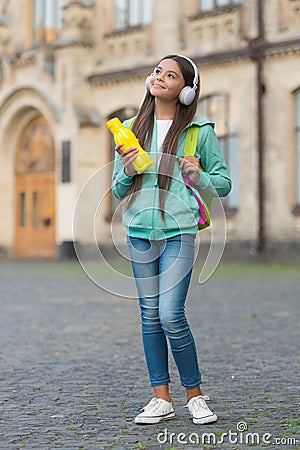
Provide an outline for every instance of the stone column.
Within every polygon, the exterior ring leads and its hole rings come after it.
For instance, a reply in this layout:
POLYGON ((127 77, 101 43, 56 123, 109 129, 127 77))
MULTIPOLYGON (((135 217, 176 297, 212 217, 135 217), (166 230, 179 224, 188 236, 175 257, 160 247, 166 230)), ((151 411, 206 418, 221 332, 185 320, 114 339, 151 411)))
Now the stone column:
POLYGON ((174 48, 178 48, 179 42, 180 12, 179 1, 169 0, 162 1, 154 1, 152 36, 153 48, 153 54, 163 56, 169 53, 174 53, 174 48))

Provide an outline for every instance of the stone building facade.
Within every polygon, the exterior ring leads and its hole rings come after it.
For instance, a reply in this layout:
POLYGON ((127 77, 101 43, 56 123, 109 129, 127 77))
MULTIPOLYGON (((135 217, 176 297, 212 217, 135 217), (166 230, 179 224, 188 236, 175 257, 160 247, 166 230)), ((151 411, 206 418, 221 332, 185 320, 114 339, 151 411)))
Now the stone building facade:
POLYGON ((124 233, 115 210, 119 209, 110 193, 110 162, 113 158, 113 146, 105 122, 114 115, 124 119, 134 114, 141 102, 145 92, 145 79, 162 56, 172 53, 186 54, 195 61, 200 71, 202 88, 198 114, 216 121, 216 130, 226 157, 234 188, 224 203, 227 220, 227 242, 248 242, 260 251, 274 243, 298 242, 300 231, 300 0, 92 0, 0 0, 0 248, 2 254, 17 257, 56 257, 69 251, 73 239, 85 245, 94 239, 101 245, 111 245, 113 224, 113 240, 123 241, 124 233))

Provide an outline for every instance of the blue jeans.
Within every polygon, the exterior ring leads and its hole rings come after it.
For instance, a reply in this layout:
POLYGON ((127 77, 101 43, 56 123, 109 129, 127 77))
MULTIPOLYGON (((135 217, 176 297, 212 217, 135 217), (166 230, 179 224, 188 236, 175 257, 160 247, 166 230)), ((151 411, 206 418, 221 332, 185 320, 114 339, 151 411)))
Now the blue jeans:
POLYGON ((168 364, 168 351, 167 338, 178 370, 182 385, 187 388, 195 388, 201 384, 201 377, 199 369, 195 342, 185 315, 185 302, 190 282, 194 256, 194 236, 189 234, 184 234, 159 241, 128 237, 128 247, 138 292, 141 315, 143 346, 148 369, 151 386, 158 386, 170 383, 168 364))

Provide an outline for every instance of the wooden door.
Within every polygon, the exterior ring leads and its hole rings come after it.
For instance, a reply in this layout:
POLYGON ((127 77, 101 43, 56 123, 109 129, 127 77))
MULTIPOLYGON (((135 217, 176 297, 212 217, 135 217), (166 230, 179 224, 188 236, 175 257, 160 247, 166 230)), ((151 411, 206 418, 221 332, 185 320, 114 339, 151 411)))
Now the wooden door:
POLYGON ((19 257, 54 257, 56 252, 55 239, 55 182, 54 159, 54 149, 53 140, 48 126, 43 118, 38 118, 28 125, 20 138, 17 154, 16 163, 15 204, 15 255, 19 257))

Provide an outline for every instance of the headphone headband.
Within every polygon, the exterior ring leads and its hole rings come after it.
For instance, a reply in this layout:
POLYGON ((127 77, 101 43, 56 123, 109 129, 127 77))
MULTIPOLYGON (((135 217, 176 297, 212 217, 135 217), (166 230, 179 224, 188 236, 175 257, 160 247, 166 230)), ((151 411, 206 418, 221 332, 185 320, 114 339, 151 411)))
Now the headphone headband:
POLYGON ((186 59, 192 66, 194 71, 193 88, 196 91, 198 85, 199 79, 198 71, 196 66, 194 62, 188 57, 180 54, 177 54, 177 56, 186 59))

